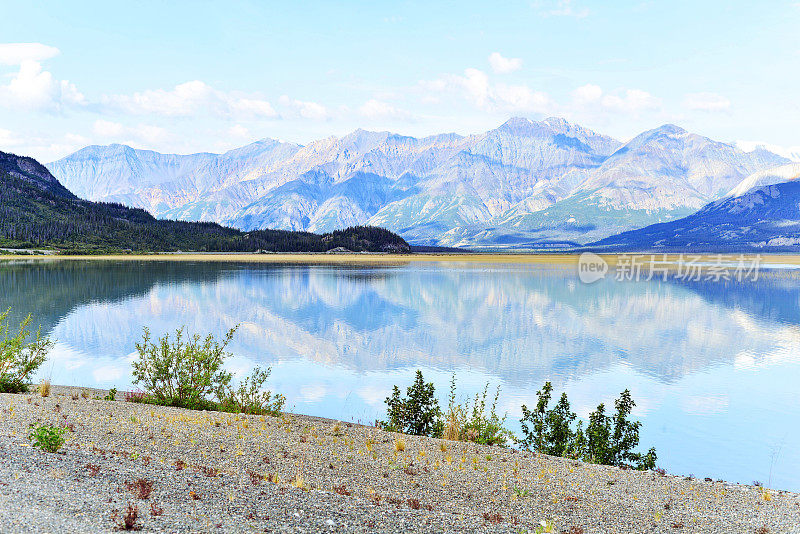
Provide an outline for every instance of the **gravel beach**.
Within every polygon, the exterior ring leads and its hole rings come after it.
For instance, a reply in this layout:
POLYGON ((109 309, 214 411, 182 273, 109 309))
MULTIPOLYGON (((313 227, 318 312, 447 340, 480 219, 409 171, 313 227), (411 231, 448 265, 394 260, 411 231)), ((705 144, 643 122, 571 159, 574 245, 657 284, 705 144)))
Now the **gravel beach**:
POLYGON ((0 532, 117 532, 130 505, 139 511, 135 527, 148 532, 533 532, 546 523, 557 533, 698 532, 800 533, 800 495, 771 489, 617 469, 508 449, 394 434, 363 426, 289 414, 279 418, 183 410, 117 401, 96 400, 106 392, 79 388, 53 387, 50 396, 0 394, 0 532), (69 427, 66 445, 55 455, 31 447, 27 435, 31 422, 69 427))

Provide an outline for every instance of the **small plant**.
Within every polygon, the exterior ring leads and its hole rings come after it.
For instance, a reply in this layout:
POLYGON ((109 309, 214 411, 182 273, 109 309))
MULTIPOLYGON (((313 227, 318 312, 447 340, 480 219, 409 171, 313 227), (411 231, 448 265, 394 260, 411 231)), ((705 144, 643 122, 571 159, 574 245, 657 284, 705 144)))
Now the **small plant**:
POLYGON ((233 375, 223 369, 223 362, 232 355, 225 350, 232 339, 237 328, 229 330, 221 342, 216 341, 212 334, 203 339, 197 334, 184 340, 184 328, 176 330, 175 341, 171 343, 169 333, 152 343, 149 329, 145 328, 142 341, 135 345, 140 358, 132 363, 133 384, 142 384, 149 400, 158 404, 195 409, 216 408, 208 397, 214 393, 229 386, 233 375))
POLYGON ((140 390, 135 391, 125 391, 125 401, 128 402, 140 403, 145 400, 146 396, 145 392, 140 390))
POLYGON ((306 484, 304 479, 302 475, 297 473, 291 483, 292 486, 298 489, 306 489, 306 484))
POLYGON ((497 387, 493 401, 487 413, 487 401, 489 384, 487 383, 482 393, 477 392, 470 408, 470 403, 463 405, 456 403, 456 387, 455 374, 451 379, 448 410, 444 417, 442 437, 447 440, 460 441, 468 441, 488 445, 504 445, 509 441, 516 440, 511 432, 504 428, 505 416, 500 417, 496 410, 501 387, 497 387))
POLYGON ((117 389, 113 387, 108 391, 108 392, 104 398, 103 400, 110 401, 115 401, 117 393, 117 389))
POLYGON ((100 469, 99 465, 93 464, 86 464, 85 467, 89 472, 89 477, 93 477, 97 475, 99 473, 100 469))
POLYGON ((530 494, 529 490, 522 488, 516 487, 516 485, 513 489, 514 493, 518 498, 522 498, 526 497, 530 494))
POLYGON ((138 525, 138 517, 139 513, 138 506, 133 505, 129 503, 126 511, 123 515, 122 519, 120 523, 120 529, 127 531, 136 531, 141 530, 141 526, 138 525))
POLYGON ((151 517, 155 517, 163 515, 164 509, 163 511, 163 507, 159 506, 154 502, 151 502, 150 509, 150 513, 151 517))
POLYGON ((350 496, 351 492, 346 488, 346 485, 342 484, 338 486, 333 486, 334 493, 345 496, 350 496))
POLYGON ((413 435, 437 437, 442 436, 443 426, 441 419, 441 411, 435 396, 435 388, 433 383, 425 383, 422 372, 417 369, 414 383, 407 388, 406 397, 401 397, 400 389, 394 385, 392 396, 386 398, 387 410, 387 421, 379 423, 385 430, 413 435))
POLYGON ((257 486, 259 485, 263 478, 260 474, 252 470, 248 469, 246 472, 248 475, 253 486, 257 486))
POLYGON ((285 396, 262 390, 263 385, 271 374, 271 367, 263 371, 257 366, 251 375, 242 380, 236 389, 232 388, 229 383, 220 384, 216 393, 222 410, 227 412, 244 413, 254 415, 269 415, 275 417, 280 416, 285 402, 285 396))
POLYGON ((551 533, 554 532, 554 526, 551 520, 542 520, 536 528, 534 532, 537 534, 551 533))
POLYGON ((29 314, 26 319, 22 321, 16 333, 10 335, 10 328, 7 321, 11 310, 9 309, 5 312, 0 314, 0 392, 11 393, 27 392, 29 388, 29 380, 31 376, 44 362, 54 343, 48 338, 41 336, 41 329, 37 330, 32 341, 27 341, 32 334, 28 329, 33 318, 29 314))
POLYGON ((81 392, 81 396, 83 399, 87 399, 90 397, 90 393, 86 390, 82 390, 81 392))
POLYGON ((406 441, 401 438, 397 438, 394 443, 396 453, 397 452, 404 452, 406 448, 406 441))
POLYGON ((42 379, 39 386, 38 391, 41 397, 45 398, 50 396, 51 390, 51 383, 49 379, 42 379))
POLYGON ((219 476, 219 470, 215 468, 211 467, 203 466, 196 466, 197 470, 204 474, 207 477, 211 478, 215 478, 219 476))
POLYGON ((409 498, 407 501, 408 506, 414 510, 418 510, 422 508, 419 499, 413 498, 409 498))
POLYGON ((126 482, 125 486, 135 497, 141 500, 145 500, 148 499, 153 489, 153 482, 142 478, 141 478, 131 482, 126 482))
POLYGON ((29 435, 29 440, 33 441, 32 445, 45 451, 53 453, 57 452, 63 445, 65 441, 65 437, 66 429, 50 426, 39 426, 32 429, 29 435))
POLYGON ((483 515, 484 520, 496 524, 502 523, 505 520, 499 512, 494 512, 492 513, 488 512, 484 512, 483 515))

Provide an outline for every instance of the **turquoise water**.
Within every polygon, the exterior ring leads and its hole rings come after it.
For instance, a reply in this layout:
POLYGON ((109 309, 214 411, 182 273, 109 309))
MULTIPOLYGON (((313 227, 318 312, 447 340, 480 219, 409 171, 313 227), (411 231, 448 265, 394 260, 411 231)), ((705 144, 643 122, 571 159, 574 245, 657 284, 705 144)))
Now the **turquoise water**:
POLYGON ((229 366, 235 373, 246 373, 255 365, 272 366, 271 387, 287 396, 290 410, 344 420, 371 422, 384 414, 383 401, 394 384, 407 384, 418 367, 435 384, 444 404, 451 373, 457 374, 461 395, 471 395, 488 383, 502 386, 500 405, 512 429, 517 430, 521 403, 535 404, 535 392, 547 380, 568 394, 576 412, 584 418, 601 401, 608 403, 627 387, 638 404, 633 414, 643 422, 642 445, 657 447, 660 465, 672 473, 750 483, 756 479, 774 488, 800 490, 800 272, 776 269, 751 282, 618 282, 608 279, 589 285, 580 282, 573 268, 555 266, 440 263, 414 263, 398 266, 346 266, 165 262, 19 262, 0 264, 0 308, 12 307, 15 319, 32 312, 45 333, 58 341, 41 373, 54 383, 131 389, 130 362, 145 325, 157 336, 186 324, 190 332, 222 334, 236 324, 242 325, 230 349, 235 355, 229 366))

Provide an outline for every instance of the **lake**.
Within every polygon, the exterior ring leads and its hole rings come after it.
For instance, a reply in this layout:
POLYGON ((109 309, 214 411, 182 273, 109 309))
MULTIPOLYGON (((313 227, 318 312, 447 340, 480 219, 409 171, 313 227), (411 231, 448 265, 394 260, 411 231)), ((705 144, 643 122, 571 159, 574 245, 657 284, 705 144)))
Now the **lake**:
POLYGON ((286 396, 288 410, 348 421, 372 422, 385 414, 383 402, 394 384, 407 386, 417 368, 436 384, 441 403, 445 405, 451 374, 456 373, 460 395, 470 396, 488 384, 501 387, 500 410, 508 413, 508 427, 518 432, 521 404, 535 405, 536 391, 549 379, 556 393, 567 391, 574 410, 584 419, 600 401, 609 404, 625 387, 630 389, 637 404, 633 416, 642 421, 641 446, 658 448, 659 465, 671 473, 750 483, 756 480, 774 488, 800 490, 800 273, 791 269, 771 269, 754 280, 732 281, 658 279, 631 281, 606 277, 592 284, 582 283, 573 265, 436 262, 349 265, 267 264, 226 262, 50 261, 14 260, 0 263, 0 309, 11 307, 13 324, 29 312, 43 331, 58 342, 40 373, 58 384, 131 389, 130 363, 145 325, 157 336, 185 325, 189 332, 222 334, 237 324, 241 326, 230 348, 234 355, 228 367, 236 373, 248 373, 255 365, 273 367, 268 386, 286 396))

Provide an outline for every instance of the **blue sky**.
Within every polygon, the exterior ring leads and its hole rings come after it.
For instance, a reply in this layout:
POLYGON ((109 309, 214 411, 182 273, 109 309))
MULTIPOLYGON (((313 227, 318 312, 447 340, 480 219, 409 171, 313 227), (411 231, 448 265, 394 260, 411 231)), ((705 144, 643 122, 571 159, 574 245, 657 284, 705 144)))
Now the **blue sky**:
POLYGON ((86 145, 119 142, 166 152, 223 151, 266 136, 301 143, 362 128, 388 130, 416 136, 443 132, 474 133, 493 128, 513 115, 538 119, 555 114, 623 140, 669 121, 718 140, 761 142, 786 148, 800 146, 800 1, 745 2, 538 0, 492 4, 485 2, 202 2, 12 2, 0 0, 0 148, 50 161, 86 145))

